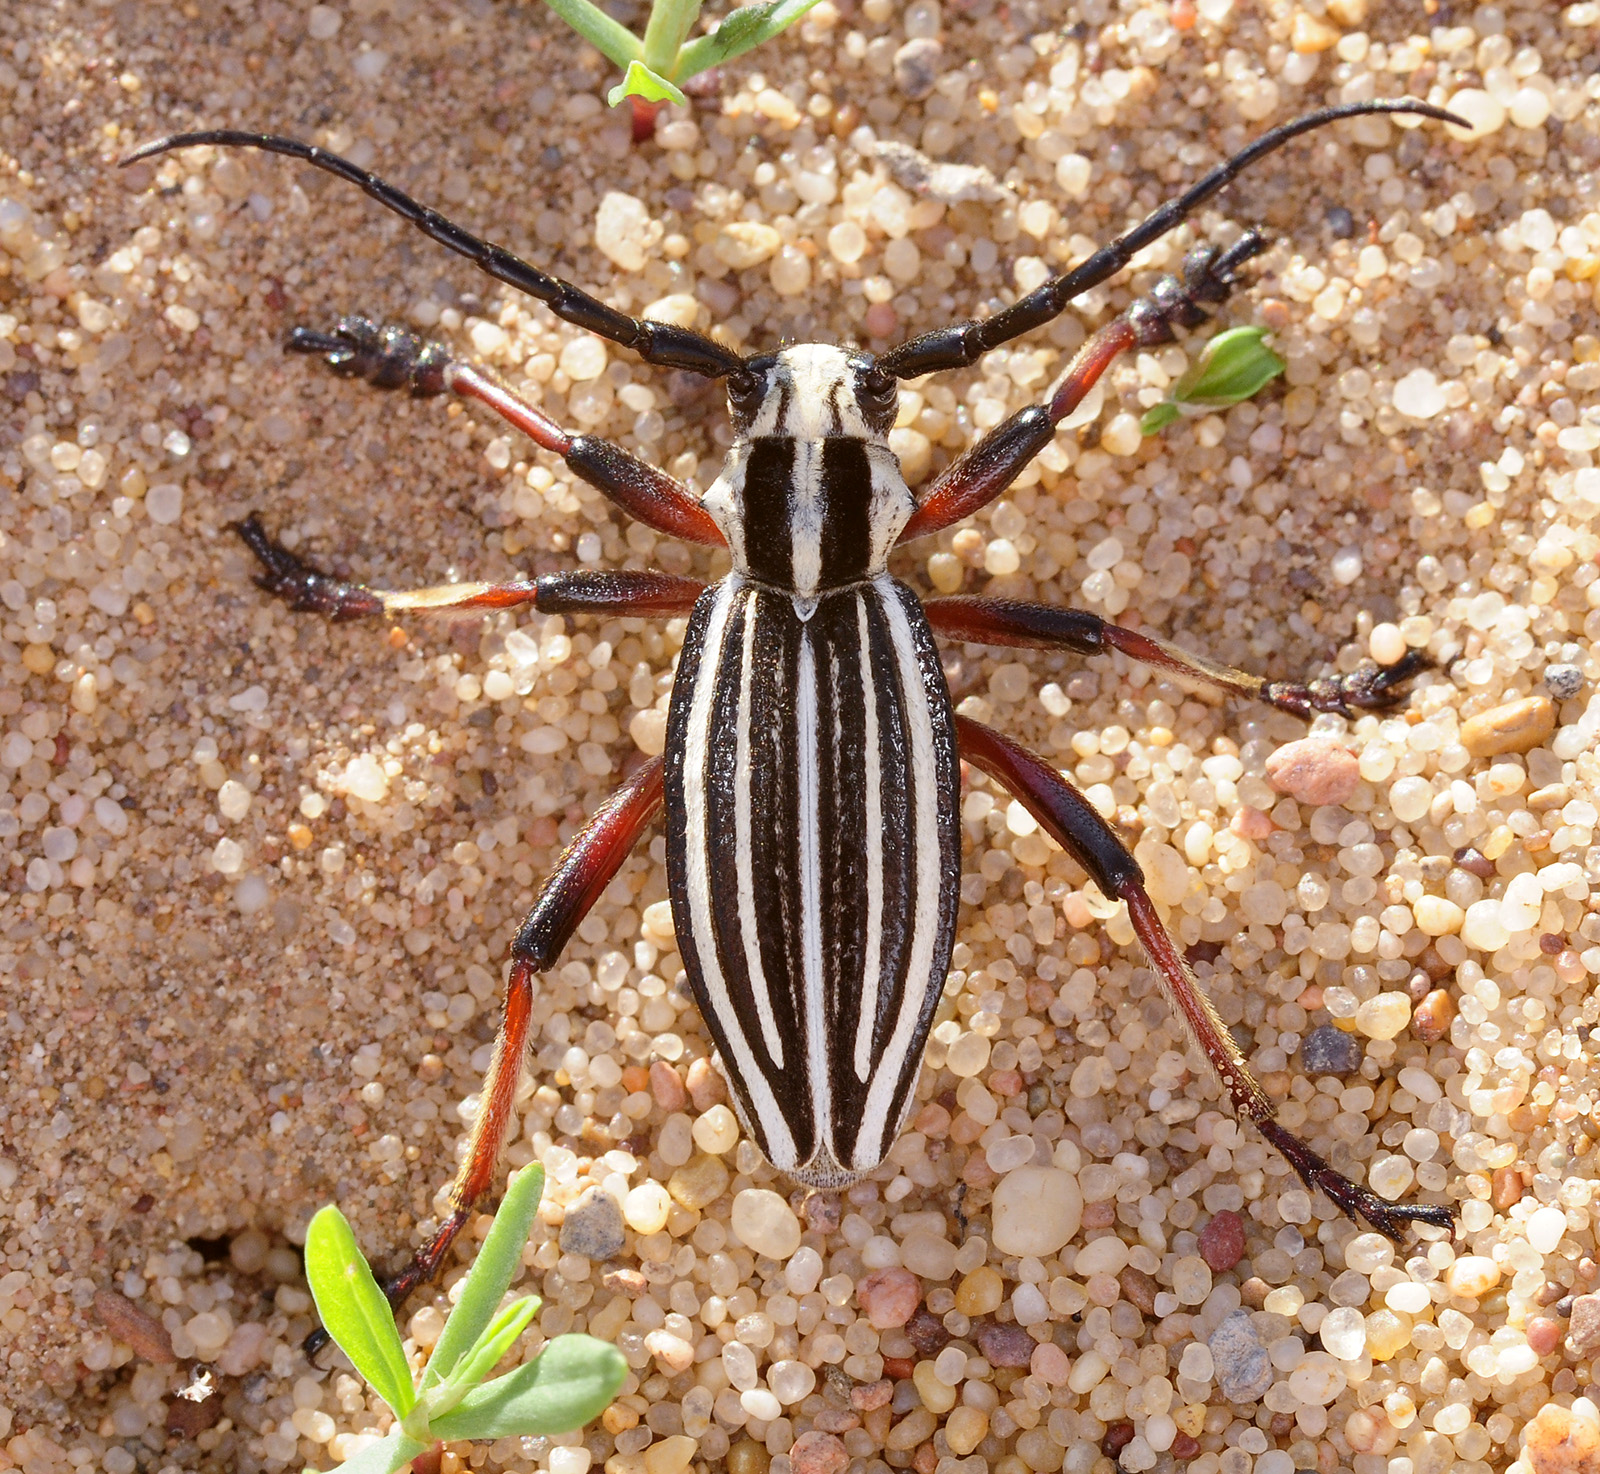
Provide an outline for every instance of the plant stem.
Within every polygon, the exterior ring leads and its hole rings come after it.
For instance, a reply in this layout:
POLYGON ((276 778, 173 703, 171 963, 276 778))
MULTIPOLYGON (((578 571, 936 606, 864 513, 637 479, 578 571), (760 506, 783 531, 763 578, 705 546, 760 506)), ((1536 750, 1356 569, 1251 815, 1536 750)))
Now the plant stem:
POLYGON ((545 0, 564 22, 620 68, 625 70, 630 62, 641 58, 643 52, 638 38, 587 0, 545 0))
POLYGON ((680 49, 698 19, 702 0, 653 0, 651 13, 644 36, 641 58, 646 66, 668 80, 675 80, 680 49))

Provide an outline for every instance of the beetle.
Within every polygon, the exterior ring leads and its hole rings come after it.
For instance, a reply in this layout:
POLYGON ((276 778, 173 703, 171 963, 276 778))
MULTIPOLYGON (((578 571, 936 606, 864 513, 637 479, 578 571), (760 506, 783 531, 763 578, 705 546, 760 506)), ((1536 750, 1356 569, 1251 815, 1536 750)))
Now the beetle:
POLYGON ((1122 351, 1167 343, 1225 299, 1265 240, 1252 230, 1227 249, 1206 246, 1083 344, 1047 399, 994 427, 915 498, 888 443, 900 381, 959 367, 1047 322, 1173 228, 1255 161, 1300 135, 1352 116, 1401 113, 1460 123, 1441 108, 1401 98, 1329 107, 1269 131, 1112 243, 988 318, 940 327, 874 356, 858 348, 803 343, 749 356, 686 328, 631 317, 477 237, 352 162, 289 138, 231 130, 179 133, 144 146, 127 163, 193 145, 242 146, 287 156, 345 179, 495 279, 544 301, 555 314, 659 365, 725 381, 734 437, 723 469, 703 496, 607 442, 570 431, 444 345, 352 315, 327 333, 296 328, 288 344, 372 385, 425 397, 449 393, 486 404, 630 515, 660 533, 729 550, 732 571, 712 586, 657 571, 568 571, 527 579, 385 592, 324 573, 274 540, 255 512, 234 526, 261 564, 257 584, 292 607, 343 621, 425 610, 688 616, 662 755, 644 762, 569 844, 515 937, 498 1040, 447 1217, 386 1291, 394 1306, 435 1271, 493 1178, 526 1051, 533 989, 648 826, 664 811, 671 910, 686 973, 746 1130, 776 1168, 804 1184, 836 1188, 872 1171, 885 1159, 908 1114, 954 943, 960 868, 959 787, 963 759, 1012 792, 1112 900, 1120 900, 1170 1002, 1224 1086, 1235 1114, 1254 1125, 1308 1185, 1398 1243, 1413 1222, 1451 1229, 1448 1206, 1392 1204, 1338 1172, 1284 1125, 1157 914, 1138 864, 1108 823, 1050 763, 952 708, 936 639, 1125 656, 1301 716, 1390 706, 1428 662, 1416 651, 1391 666, 1309 681, 1265 681, 1082 610, 980 597, 920 598, 886 571, 893 548, 974 514, 1005 491, 1122 351))

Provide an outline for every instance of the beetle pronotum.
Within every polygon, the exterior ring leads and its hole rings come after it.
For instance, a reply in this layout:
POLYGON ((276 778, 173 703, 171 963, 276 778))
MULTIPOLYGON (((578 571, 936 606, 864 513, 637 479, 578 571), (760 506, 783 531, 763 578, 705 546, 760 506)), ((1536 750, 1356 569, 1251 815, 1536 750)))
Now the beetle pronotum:
POLYGON ((1170 1001, 1226 1090, 1235 1113, 1257 1127, 1307 1183, 1396 1241, 1414 1220, 1449 1229, 1447 1207, 1394 1205, 1340 1174, 1284 1126, 1160 921, 1138 865, 1108 824, 1049 763, 952 709, 934 638, 1092 653, 1112 651, 1299 715, 1388 705, 1423 660, 1312 682, 1268 682, 1077 610, 968 596, 923 601, 886 571, 897 544, 949 526, 995 500, 1048 441, 1116 356, 1197 324, 1265 243, 1252 231, 1223 252, 1206 246, 1082 346, 1046 402, 997 425, 915 499, 888 444, 899 381, 961 366, 1048 321, 1175 226, 1252 162, 1298 135, 1348 117, 1393 112, 1460 121, 1428 104, 1402 100, 1335 106, 1270 131, 1089 259, 987 319, 938 328, 874 358, 863 350, 808 344, 748 357, 688 329, 632 318, 476 237, 351 162, 291 139, 227 130, 177 134, 146 146, 135 160, 189 145, 247 146, 289 156, 342 177, 497 279, 546 302, 557 316, 635 351, 647 362, 726 381, 735 437, 723 470, 703 497, 617 448, 563 427, 442 345, 348 317, 331 334, 297 330, 289 343, 377 386, 481 400, 628 513, 659 532, 729 549, 733 571, 712 586, 656 572, 566 572, 507 582, 381 592, 322 574, 272 540, 254 514, 236 527, 262 564, 259 584, 291 605, 341 620, 417 609, 690 616, 671 701, 666 753, 644 763, 571 843, 517 934, 495 1054, 447 1219, 387 1290, 394 1304, 435 1270, 493 1177, 525 1054, 532 989, 658 812, 665 812, 671 906, 685 969, 747 1130, 777 1168, 806 1184, 838 1186, 875 1169, 887 1155, 909 1110, 951 952, 958 906, 960 761, 965 760, 1010 790, 1128 916, 1170 1001))

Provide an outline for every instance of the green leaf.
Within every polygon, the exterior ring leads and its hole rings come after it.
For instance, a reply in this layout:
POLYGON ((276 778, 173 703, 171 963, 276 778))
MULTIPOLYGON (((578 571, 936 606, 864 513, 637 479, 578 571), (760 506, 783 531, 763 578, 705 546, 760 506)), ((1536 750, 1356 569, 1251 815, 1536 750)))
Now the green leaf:
POLYGON ((729 13, 709 35, 697 38, 683 47, 679 54, 675 76, 687 78, 740 55, 776 35, 797 21, 816 4, 818 0, 765 0, 761 3, 741 6, 729 13))
MULTIPOLYGON (((339 1474, 395 1474, 418 1455, 426 1451, 433 1444, 420 1442, 405 1435, 397 1429, 376 1442, 368 1445, 339 1467, 339 1474)), ((316 1474, 308 1470, 304 1474, 316 1474)))
POLYGON ((415 1403, 416 1393, 392 1311, 361 1254, 351 1227, 338 1209, 330 1204, 318 1211, 307 1228, 305 1254, 307 1278, 325 1329, 398 1417, 403 1418, 415 1403))
POLYGON ((535 1164, 514 1175, 472 1268, 461 1285, 459 1296, 420 1380, 423 1392, 445 1381, 500 1317, 500 1304, 518 1268, 540 1202, 545 1179, 543 1168, 535 1164))
POLYGON ((1147 437, 1158 433, 1181 416, 1180 408, 1169 400, 1158 404, 1146 411, 1140 422, 1141 434, 1147 437))
POLYGON ((586 1335, 568 1333, 552 1340, 533 1361, 470 1392, 456 1409, 431 1422, 432 1433, 440 1439, 491 1439, 548 1435, 579 1429, 609 1406, 627 1375, 627 1363, 615 1346, 586 1335))
POLYGON ((1225 331, 1208 341, 1196 362, 1174 387, 1171 397, 1176 402, 1210 408, 1228 407, 1251 397, 1273 379, 1285 372, 1286 362, 1262 344, 1268 329, 1260 326, 1244 326, 1225 331))
POLYGON ((616 65, 625 68, 642 54, 641 42, 631 32, 587 0, 545 0, 565 23, 616 65))
POLYGON ((533 1320, 542 1303, 539 1297, 528 1295, 508 1306, 456 1366, 448 1380, 469 1387, 483 1383, 516 1340, 533 1320))
POLYGON ((644 34, 641 59, 649 69, 662 76, 675 75, 680 49, 698 21, 703 0, 652 0, 651 11, 644 34))
POLYGON ((630 96, 638 96, 652 102, 670 101, 683 106, 687 106, 687 98, 679 88, 637 60, 628 63, 624 80, 608 93, 608 104, 614 108, 630 96))

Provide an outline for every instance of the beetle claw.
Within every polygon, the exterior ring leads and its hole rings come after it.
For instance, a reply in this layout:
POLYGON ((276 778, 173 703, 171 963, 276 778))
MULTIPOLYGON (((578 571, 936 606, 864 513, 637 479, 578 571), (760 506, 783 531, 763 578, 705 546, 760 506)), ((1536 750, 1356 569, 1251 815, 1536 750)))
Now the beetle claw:
POLYGON ((320 571, 291 552, 267 532, 255 511, 242 520, 228 524, 252 550, 262 568, 254 580, 258 587, 283 600, 292 610, 318 613, 338 623, 384 612, 383 596, 359 584, 320 571))

